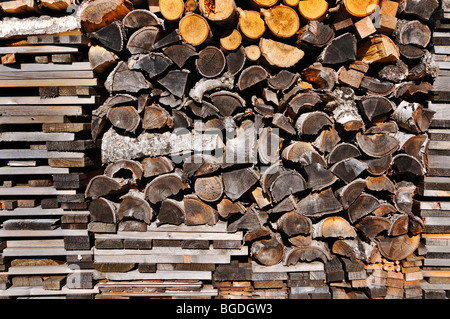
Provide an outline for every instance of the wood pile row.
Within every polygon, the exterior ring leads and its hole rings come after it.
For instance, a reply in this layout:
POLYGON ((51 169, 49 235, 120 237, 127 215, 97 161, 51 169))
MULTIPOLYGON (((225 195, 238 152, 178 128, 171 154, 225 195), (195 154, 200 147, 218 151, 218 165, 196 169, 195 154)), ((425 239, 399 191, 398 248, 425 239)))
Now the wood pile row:
POLYGON ((428 174, 419 186, 418 191, 421 196, 420 201, 417 205, 424 222, 424 232, 422 236, 426 251, 423 267, 423 275, 425 280, 423 284, 424 298, 429 299, 450 299, 450 264, 449 260, 450 234, 450 135, 450 119, 449 104, 450 98, 448 86, 450 75, 450 65, 447 61, 450 54, 450 2, 443 1, 439 17, 435 25, 432 39, 434 46, 435 59, 439 66, 439 75, 436 80, 432 95, 428 103, 428 108, 436 113, 429 130, 430 143, 429 148, 429 161, 428 174))
POLYGON ((2 1, 0 5, 3 11, 2 23, 0 79, 0 178, 1 226, 0 235, 2 239, 1 262, 2 272, 0 297, 5 298, 74 298, 91 297, 98 291, 94 287, 92 262, 93 258, 91 240, 88 230, 89 214, 84 196, 86 185, 92 177, 103 172, 100 166, 100 142, 93 141, 90 134, 92 110, 102 103, 100 92, 96 92, 97 82, 87 56, 89 39, 82 34, 79 28, 69 28, 71 24, 63 24, 73 18, 70 14, 69 6, 76 7, 72 1, 2 1), (52 19, 60 24, 53 25, 44 22, 52 19), (14 29, 16 33, 7 33, 14 29))
MULTIPOLYGON (((91 179, 84 194, 90 202, 90 230, 95 236, 94 260, 105 298, 120 290, 120 280, 129 281, 130 296, 140 291, 143 278, 157 279, 138 270, 146 264, 157 274, 165 268, 166 261, 175 269, 182 269, 212 256, 208 264, 216 263, 213 286, 221 296, 265 294, 288 297, 329 298, 418 298, 421 255, 420 238, 424 225, 414 206, 418 183, 430 167, 428 159, 428 129, 435 112, 424 104, 437 72, 430 49, 432 17, 439 5, 436 0, 368 1, 235 1, 231 0, 201 1, 162 0, 147 3, 125 1, 86 0, 80 5, 79 14, 82 30, 93 42, 88 54, 92 66, 109 95, 104 104, 94 110, 91 129, 93 140, 100 139, 105 172, 91 179), (204 240, 201 231, 225 224, 228 236, 242 231, 242 239, 223 242, 217 247, 214 240, 204 240), (164 226, 184 232, 191 228, 198 237, 160 242, 154 235, 164 226), (319 261, 324 270, 286 271, 289 267, 307 267, 319 261), (234 251, 251 259, 229 264, 234 251), (264 270, 281 267, 273 274, 264 270)), ((143 291, 168 291, 164 283, 160 290, 150 285, 143 291)))

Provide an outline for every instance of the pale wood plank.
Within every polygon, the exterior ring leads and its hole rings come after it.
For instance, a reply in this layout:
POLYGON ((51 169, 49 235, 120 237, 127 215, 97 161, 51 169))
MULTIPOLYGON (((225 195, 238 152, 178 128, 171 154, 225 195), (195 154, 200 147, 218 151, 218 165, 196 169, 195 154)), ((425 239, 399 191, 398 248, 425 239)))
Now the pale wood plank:
POLYGON ((79 46, 73 45, 42 45, 40 46, 18 46, 0 47, 0 54, 7 54, 11 53, 18 54, 41 54, 64 53, 76 53, 80 52, 79 46))
POLYGON ((6 88, 21 87, 45 87, 49 86, 60 87, 85 86, 98 86, 98 78, 90 79, 73 79, 69 78, 65 79, 47 79, 43 78, 43 79, 19 80, 1 80, 0 87, 6 88))
POLYGON ((47 158, 45 159, 58 158, 84 158, 85 153, 73 152, 61 152, 41 150, 21 149, 0 149, 0 159, 40 159, 47 158))
POLYGON ((7 166, 3 167, 0 167, 0 175, 30 175, 63 174, 69 174, 70 171, 69 168, 57 168, 48 166, 26 167, 12 167, 7 166))
POLYGON ((18 107, 15 105, 4 105, 0 107, 0 114, 10 116, 30 116, 30 114, 37 116, 79 116, 83 115, 83 109, 81 105, 71 106, 73 105, 49 105, 51 106, 43 105, 27 105, 18 107))
POLYGON ((0 97, 0 105, 68 105, 72 104, 77 105, 96 104, 98 101, 98 97, 94 96, 87 96, 83 97, 75 96, 61 96, 50 98, 42 98, 38 96, 23 96, 25 97, 17 96, 12 97, 0 97))
POLYGON ((33 196, 44 195, 42 196, 49 195, 74 195, 78 192, 75 190, 58 190, 52 187, 22 187, 16 186, 18 187, 0 187, 0 196, 33 196))
POLYGON ((57 133, 35 132, 4 132, 0 134, 0 142, 36 142, 59 141, 75 141, 75 133, 57 133))
POLYGON ((0 116, 0 124, 32 124, 57 123, 64 123, 65 121, 65 116, 63 115, 55 115, 53 116, 0 116))

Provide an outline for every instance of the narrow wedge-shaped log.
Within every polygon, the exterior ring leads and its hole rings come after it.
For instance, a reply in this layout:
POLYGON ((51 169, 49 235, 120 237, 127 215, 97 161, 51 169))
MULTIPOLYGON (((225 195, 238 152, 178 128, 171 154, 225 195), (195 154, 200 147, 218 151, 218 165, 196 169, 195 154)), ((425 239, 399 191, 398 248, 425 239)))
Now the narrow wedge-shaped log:
POLYGON ((336 176, 329 170, 324 168, 321 164, 316 163, 305 166, 304 170, 305 170, 307 177, 307 188, 314 190, 321 190, 332 185, 338 180, 336 176))
POLYGON ((357 39, 352 33, 346 33, 335 38, 325 47, 320 56, 319 59, 323 64, 340 64, 356 60, 357 46, 357 39))
POLYGON ((194 47, 190 45, 186 44, 176 44, 169 46, 165 47, 162 49, 165 55, 169 57, 179 68, 183 67, 187 61, 196 56, 197 56, 197 53, 194 47))
POLYGON ((331 252, 336 255, 347 257, 351 260, 355 261, 359 260, 370 264, 372 256, 376 250, 374 244, 369 244, 363 241, 358 238, 354 239, 340 239, 335 241, 331 249, 331 252))
POLYGON ((269 165, 278 162, 280 155, 279 151, 280 151, 283 141, 283 140, 277 133, 273 132, 272 128, 268 127, 263 129, 261 134, 258 140, 258 146, 257 144, 259 160, 264 164, 269 165))
POLYGON ((322 66, 323 65, 319 63, 315 63, 310 66, 302 71, 302 78, 308 82, 311 83, 320 89, 331 91, 335 86, 338 82, 338 78, 337 73, 334 69, 322 66))
POLYGON ((396 107, 395 103, 384 97, 371 96, 365 97, 357 104, 360 107, 361 113, 372 123, 385 121, 388 117, 388 114, 393 111, 396 107))
POLYGON ((350 222, 354 223, 363 217, 369 214, 379 207, 379 201, 375 196, 368 194, 363 193, 357 197, 353 203, 349 206, 347 210, 350 222))
POLYGON ((219 159, 211 155, 205 154, 193 154, 190 158, 185 160, 183 164, 183 178, 189 178, 192 176, 200 176, 213 173, 220 169, 221 165, 219 159))
MULTIPOLYGON (((334 38, 335 34, 332 28, 326 24, 323 23, 316 20, 312 20, 306 25, 300 29, 297 41, 299 45, 303 44, 307 46, 318 47, 322 47, 326 45, 334 38)), ((301 1, 304 2, 309 2, 307 1, 301 1)), ((318 1, 315 0, 311 2, 318 1)))
POLYGON ((227 227, 227 232, 233 233, 239 230, 255 231, 257 230, 264 229, 264 225, 267 221, 268 217, 267 213, 263 211, 256 209, 253 205, 251 207, 243 211, 241 216, 236 220, 230 223, 227 227))
POLYGON ((367 189, 374 191, 381 192, 383 191, 393 193, 395 192, 395 186, 393 182, 385 175, 380 175, 382 176, 370 176, 366 178, 367 182, 367 189))
POLYGON ((260 263, 266 266, 271 266, 280 263, 284 256, 284 250, 285 248, 281 241, 281 238, 279 238, 279 235, 271 235, 271 239, 265 239, 254 242, 251 247, 251 255, 260 263))
POLYGON ((88 55, 90 64, 93 71, 99 74, 103 74, 109 71, 117 64, 119 59, 117 55, 111 51, 108 50, 102 46, 98 45, 92 45, 89 50, 88 55))
POLYGON ((158 76, 162 74, 172 65, 172 61, 164 55, 160 53, 152 52, 140 58, 133 64, 132 69, 136 70, 140 70, 144 72, 149 78, 153 78, 158 76))
POLYGON ((120 61, 114 69, 108 76, 105 85, 106 88, 111 94, 127 92, 128 93, 137 93, 142 90, 152 88, 151 84, 146 80, 142 73, 138 71, 130 70, 127 65, 125 61, 120 61))
POLYGON ((416 185, 410 182, 400 182, 396 190, 395 195, 393 198, 396 209, 400 212, 411 216, 414 202, 413 198, 416 192, 416 185))
POLYGON ((351 226, 349 222, 343 218, 338 216, 328 217, 321 220, 319 222, 312 225, 313 229, 313 239, 318 238, 356 238, 357 236, 355 229, 351 226))
POLYGON ((332 214, 338 212, 342 210, 342 206, 338 200, 337 200, 332 191, 331 188, 325 190, 318 193, 312 193, 303 199, 298 202, 298 208, 296 212, 309 217, 320 217, 328 214, 332 214))
POLYGON ((367 170, 370 174, 379 176, 380 175, 385 174, 388 169, 390 168, 392 160, 392 155, 388 155, 383 157, 373 159, 365 160, 365 162, 367 165, 367 170))
POLYGON ((367 164, 355 158, 349 158, 338 162, 330 168, 331 172, 345 182, 348 183, 352 182, 356 178, 364 171, 367 169, 367 164))
POLYGON ((182 182, 180 177, 175 173, 171 173, 163 175, 157 177, 147 184, 145 191, 144 191, 146 199, 147 199, 153 204, 160 202, 165 199, 173 195, 177 194, 182 190, 186 189, 189 186, 182 182))
POLYGON ((224 219, 227 219, 236 214, 240 213, 244 213, 246 210, 240 202, 233 202, 229 199, 225 197, 222 197, 222 199, 217 205, 217 209, 220 217, 224 219))
POLYGON ((234 170, 223 173, 222 178, 224 186, 224 191, 228 198, 234 201, 238 199, 246 192, 257 182, 259 178, 256 172, 248 167, 243 169, 234 170))
POLYGON ((391 167, 396 174, 402 174, 408 176, 415 177, 419 177, 425 175, 425 170, 421 163, 415 157, 405 154, 398 154, 392 158, 392 163, 391 167))
POLYGON ((212 226, 216 224, 218 220, 218 212, 211 206, 205 203, 196 196, 194 195, 188 195, 183 198, 183 201, 186 215, 185 222, 186 225, 208 225, 212 226))
POLYGON ((96 31, 89 33, 88 36, 97 40, 105 47, 115 52, 120 52, 125 49, 126 41, 126 32, 121 22, 119 21, 114 21, 114 22, 96 31))
POLYGON ((96 198, 91 201, 89 205, 90 220, 93 222, 112 223, 114 224, 118 222, 118 215, 117 211, 119 205, 107 199, 100 197, 101 198, 96 198))
POLYGON ((157 81, 171 93, 175 96, 179 98, 183 98, 187 92, 188 86, 189 77, 191 72, 188 70, 171 70, 162 78, 157 81))

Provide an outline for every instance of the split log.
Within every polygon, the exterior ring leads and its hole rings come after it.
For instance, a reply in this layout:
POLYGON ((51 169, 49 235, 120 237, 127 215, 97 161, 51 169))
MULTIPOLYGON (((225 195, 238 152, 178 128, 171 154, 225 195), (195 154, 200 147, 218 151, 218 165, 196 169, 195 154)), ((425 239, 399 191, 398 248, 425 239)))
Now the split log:
POLYGON ((367 183, 367 181, 360 178, 359 178, 355 180, 354 180, 338 190, 336 193, 343 207, 343 208, 347 210, 350 206, 362 193, 366 187, 367 183))
POLYGON ((223 173, 222 178, 224 187, 224 191, 228 198, 234 201, 238 199, 252 187, 259 179, 258 174, 253 170, 249 168, 245 168, 243 169, 239 169, 226 172, 223 173))
POLYGON ((89 37, 95 39, 101 43, 105 47, 115 52, 121 52, 125 49, 126 41, 126 31, 120 21, 115 21, 110 24, 96 31, 92 32, 88 34, 89 37))
POLYGON ((374 191, 380 192, 385 191, 385 192, 394 193, 395 191, 395 186, 393 182, 385 175, 380 175, 382 176, 370 176, 366 178, 367 182, 367 189, 374 191))
POLYGON ((156 222, 157 226, 165 224, 178 225, 184 223, 186 214, 183 201, 177 201, 173 199, 168 198, 163 200, 159 209, 156 222))
POLYGON ((388 237, 389 236, 398 236, 407 234, 408 230, 409 219, 408 215, 404 214, 397 214, 393 215, 390 221, 390 226, 387 232, 388 237))
POLYGON ((211 155, 205 154, 193 154, 190 158, 186 159, 183 164, 183 178, 185 179, 189 178, 193 176, 200 176, 213 173, 221 168, 221 164, 219 160, 215 157, 211 155))
POLYGON ((361 193, 355 200, 348 208, 347 211, 349 218, 350 222, 353 224, 360 219, 368 215, 372 212, 379 207, 379 203, 378 199, 374 196, 369 194, 361 193))
POLYGON ((336 163, 330 168, 332 173, 345 182, 348 183, 352 182, 356 178, 364 171, 367 169, 367 165, 362 161, 358 160, 354 158, 349 158, 336 163))
POLYGON ((281 38, 290 38, 294 36, 299 29, 300 25, 300 20, 296 11, 292 8, 288 6, 280 5, 275 6, 267 10, 262 10, 265 22, 268 28, 274 36, 281 38))
POLYGON ((365 128, 365 124, 361 116, 358 111, 358 108, 355 101, 355 92, 351 88, 345 87, 340 88, 336 88, 333 92, 335 98, 326 105, 327 109, 331 109, 333 113, 335 123, 346 131, 357 131, 365 128))
POLYGON ((174 21, 180 19, 184 12, 184 2, 181 0, 160 0, 159 3, 159 9, 161 14, 166 20, 170 21, 174 21))
POLYGON ((236 220, 228 224, 227 228, 227 232, 233 233, 239 230, 256 231, 263 229, 266 229, 264 225, 267 222, 268 216, 266 212, 256 209, 253 205, 243 212, 241 211, 243 215, 236 220))
POLYGON ((313 111, 315 112, 303 113, 297 120, 295 125, 299 136, 308 135, 317 135, 323 129, 328 126, 331 126, 333 123, 332 119, 325 113, 320 111, 313 111))
POLYGON ((391 115, 391 119, 395 120, 399 126, 407 131, 414 133, 418 133, 427 131, 431 123, 434 113, 434 112, 424 109, 422 104, 416 103, 410 103, 406 101, 402 101, 391 115))
POLYGON ((382 35, 376 35, 372 37, 358 46, 357 55, 358 60, 369 63, 377 63, 394 62, 400 59, 400 54, 398 49, 395 43, 388 36, 382 35))
POLYGON ((141 118, 138 112, 134 106, 120 106, 118 107, 110 108, 107 112, 107 117, 111 124, 115 127, 130 132, 135 132, 139 126, 141 122, 141 118))
POLYGON ((149 53, 152 49, 154 44, 159 40, 160 36, 159 28, 152 26, 146 26, 136 31, 130 36, 126 47, 128 51, 132 54, 142 54, 149 53))
POLYGON ((117 224, 118 220, 118 214, 117 210, 119 205, 107 199, 100 197, 101 198, 96 198, 92 200, 89 204, 89 208, 90 218, 91 222, 97 222, 117 224))
POLYGON ((125 16, 122 21, 124 27, 131 29, 140 29, 147 26, 153 26, 158 27, 164 25, 164 20, 160 19, 156 14, 148 10, 144 9, 134 9, 125 16))
POLYGON ((88 56, 91 67, 93 71, 99 74, 103 74, 109 71, 117 64, 119 59, 116 54, 99 45, 92 45, 89 50, 88 56))
POLYGON ((374 251, 376 251, 374 244, 369 244, 363 241, 358 238, 355 239, 340 239, 335 241, 332 247, 331 252, 334 254, 346 257, 355 262, 358 261, 362 261, 365 263, 371 263, 371 259, 374 254, 374 251))
POLYGON ((109 195, 116 194, 121 192, 125 192, 125 187, 127 184, 121 183, 114 179, 105 175, 98 175, 92 178, 86 188, 85 195, 86 198, 96 198, 109 195))
POLYGON ((154 104, 146 106, 144 111, 144 115, 142 121, 142 128, 146 130, 158 129, 160 128, 169 127, 169 128, 173 127, 173 121, 172 117, 168 111, 162 107, 154 104))
POLYGON ((426 21, 430 19, 433 13, 439 6, 438 0, 429 0, 419 1, 407 0, 403 0, 399 2, 398 11, 402 14, 416 17, 422 20, 426 21))
POLYGON ((253 4, 259 7, 271 7, 277 4, 279 0, 251 0, 253 4))
POLYGON ((327 160, 328 164, 334 164, 342 161, 349 158, 356 158, 360 156, 361 154, 360 150, 354 145, 349 143, 338 143, 329 154, 327 160))
POLYGON ((216 47, 212 46, 208 46, 199 52, 198 57, 196 61, 197 71, 203 76, 207 78, 211 78, 218 77, 222 73, 225 68, 226 63, 225 56, 221 50, 216 47))
POLYGON ((130 178, 134 182, 141 179, 143 175, 144 171, 143 166, 140 162, 132 160, 121 160, 110 164, 106 167, 103 174, 111 178, 123 177, 130 178))
POLYGON ((422 165, 415 157, 405 154, 399 154, 393 157, 391 167, 395 174, 404 175, 412 177, 419 177, 424 175, 425 173, 424 167, 422 165))
POLYGON ((311 83, 320 89, 331 91, 335 86, 338 82, 338 78, 337 73, 333 68, 324 67, 319 63, 315 63, 303 70, 301 74, 303 79, 310 83, 311 83))
POLYGON ((353 227, 344 218, 337 216, 332 217, 328 217, 321 220, 319 222, 312 225, 313 229, 313 239, 318 238, 356 238, 357 235, 353 227))
POLYGON ((219 111, 223 116, 231 116, 237 110, 246 106, 246 101, 240 96, 234 92, 221 90, 213 93, 209 95, 209 97, 214 105, 219 111))
POLYGON ((390 168, 392 160, 392 155, 388 155, 383 157, 373 159, 365 160, 365 162, 367 165, 367 170, 370 174, 379 176, 380 175, 384 174, 390 168))
POLYGON ((149 183, 147 185, 144 192, 145 194, 145 198, 153 204, 160 202, 165 199, 171 196, 178 194, 182 190, 188 188, 188 185, 182 182, 181 178, 175 173, 170 173, 168 174, 160 175, 155 178, 149 183))
POLYGON ((142 161, 142 171, 143 169, 142 175, 145 177, 151 177, 161 175, 163 174, 172 172, 174 170, 175 166, 172 160, 171 160, 167 157, 161 156, 159 157, 153 157, 155 158, 150 157, 144 158, 142 161))
POLYGON ((361 112, 365 116, 368 121, 372 123, 381 122, 385 121, 388 117, 389 113, 393 111, 396 107, 395 103, 384 97, 369 96, 361 99, 358 104, 360 108, 361 112))
POLYGON ((295 212, 290 212, 282 215, 276 222, 276 229, 281 231, 289 237, 294 236, 301 234, 307 235, 312 232, 312 224, 311 220, 307 217, 302 215, 295 212))
POLYGON ((204 201, 209 202, 216 202, 222 197, 223 193, 223 184, 221 178, 218 176, 213 176, 209 177, 200 177, 196 179, 194 187, 195 192, 198 197, 204 201))
POLYGON ((427 26, 416 20, 406 22, 400 21, 397 25, 397 30, 400 43, 401 44, 406 46, 411 45, 417 46, 421 48, 425 48, 429 43, 431 39, 431 31, 427 26))
POLYGON ((394 83, 387 81, 383 81, 379 79, 368 76, 364 76, 360 84, 360 89, 366 90, 369 94, 380 96, 386 96, 394 92, 394 91, 396 87, 394 83))
POLYGON ((176 44, 162 48, 163 51, 165 55, 169 57, 179 68, 181 68, 185 65, 188 60, 198 55, 194 47, 190 45, 186 44, 176 44))
POLYGON ((300 261, 312 262, 316 260, 321 261, 325 263, 331 259, 331 254, 328 247, 326 246, 324 242, 318 241, 313 241, 307 246, 301 247, 297 247, 290 250, 286 253, 285 264, 287 266, 296 264, 300 261))
MULTIPOLYGON (((308 110, 310 109, 322 101, 322 100, 318 94, 313 92, 309 93, 308 91, 304 93, 299 93, 289 100, 287 107, 287 113, 291 118, 295 118, 301 110, 308 110)), ((288 82, 288 84, 283 86, 277 85, 282 88, 279 89, 287 89, 294 83, 288 82)), ((291 73, 293 76, 291 81, 298 78, 293 74, 291 73)), ((270 86, 270 82, 273 78, 268 80, 270 86)))
POLYGON ((260 263, 266 266, 271 266, 280 263, 284 256, 284 246, 281 241, 281 238, 279 238, 279 235, 271 235, 271 239, 265 239, 254 242, 251 247, 251 255, 260 263))
POLYGON ((208 23, 206 19, 200 15, 193 13, 186 15, 180 20, 179 25, 179 30, 182 37, 185 42, 194 46, 198 46, 206 42, 211 36, 211 31, 208 23))
POLYGON ((239 213, 243 214, 246 210, 240 202, 233 202, 229 199, 225 197, 222 197, 222 200, 217 204, 217 208, 219 216, 224 219, 228 219, 232 216, 239 213))
POLYGON ((121 202, 117 213, 118 215, 118 220, 121 221, 127 219, 134 219, 142 221, 146 223, 146 224, 150 224, 150 222, 153 217, 153 210, 147 201, 139 196, 133 194, 135 193, 131 193, 121 197, 121 202))
POLYGON ((153 50, 156 50, 161 49, 165 47, 177 44, 179 44, 183 39, 180 33, 179 29, 176 29, 164 36, 158 41, 153 45, 153 50))
POLYGON ((240 32, 236 29, 231 29, 233 30, 227 30, 223 32, 220 38, 220 47, 222 51, 227 52, 231 52, 237 49, 241 46, 242 42, 242 36, 240 32))
POLYGON ((387 218, 376 216, 365 216, 360 221, 355 224, 355 226, 362 235, 367 239, 373 242, 378 235, 388 230, 390 226, 390 222, 387 218))
POLYGON ((158 76, 162 74, 172 65, 172 61, 163 54, 159 53, 152 52, 148 54, 141 57, 137 60, 133 64, 131 69, 136 70, 140 70, 144 72, 149 78, 153 78, 158 76))
POLYGON ((333 39, 324 49, 318 59, 324 64, 340 64, 356 60, 357 46, 357 39, 352 33, 346 33, 333 39))
POLYGON ((269 127, 265 127, 262 131, 258 140, 258 153, 259 159, 263 164, 270 165, 277 162, 279 159, 279 152, 283 143, 283 139, 277 134, 269 127))
POLYGON ((368 135, 357 133, 356 137, 358 145, 363 152, 368 155, 374 157, 378 158, 383 157, 389 155, 393 153, 398 149, 399 145, 398 140, 394 137, 390 136, 386 134, 378 134, 368 135))
POLYGON ((246 61, 247 57, 247 53, 246 48, 245 48, 241 45, 235 50, 231 52, 230 52, 226 55, 227 67, 227 71, 231 76, 235 76, 236 75, 244 68, 246 61))
POLYGON ((271 184, 269 190, 271 197, 274 202, 278 202, 288 196, 302 191, 306 189, 306 182, 302 176, 297 171, 293 170, 285 170, 278 175, 271 184))
POLYGON ((269 65, 280 68, 288 68, 293 66, 297 64, 304 56, 304 52, 296 47, 291 45, 265 38, 261 38, 259 45, 261 52, 261 54, 269 65))
POLYGON ((330 187, 318 193, 312 193, 307 196, 298 202, 298 207, 296 212, 309 217, 320 217, 325 215, 330 214, 336 213, 342 210, 342 204, 337 200, 332 191, 330 187))
POLYGON ((133 4, 127 0, 115 0, 111 1, 107 0, 91 0, 89 1, 83 1, 78 10, 78 13, 81 25, 84 31, 88 33, 94 32, 102 28, 116 20, 119 21, 123 19, 129 12, 133 10, 133 4))
POLYGON ((258 65, 254 65, 248 67, 242 71, 238 79, 237 86, 240 91, 243 91, 260 83, 266 80, 268 80, 267 79, 269 75, 267 71, 262 67, 258 65))
POLYGON ((218 220, 218 212, 214 208, 200 200, 197 196, 193 195, 186 195, 183 199, 185 210, 186 217, 185 222, 186 225, 204 225, 204 224, 212 226, 216 224, 218 220))
POLYGON ((190 70, 171 70, 162 78, 156 81, 160 84, 176 97, 183 98, 186 94, 188 87, 188 83, 190 74, 190 70))
POLYGON ((328 9, 328 2, 323 0, 307 0, 305 1, 299 1, 298 5, 298 9, 302 17, 308 20, 319 20, 324 16, 328 9))
POLYGON ((152 87, 150 83, 146 81, 146 80, 142 73, 138 71, 130 70, 128 67, 126 62, 120 61, 114 69, 108 76, 105 82, 105 88, 112 94, 124 92, 131 93, 137 93, 142 90, 149 89, 152 87))
POLYGON ((420 235, 411 236, 407 235, 402 235, 395 237, 383 237, 379 239, 377 245, 379 249, 382 256, 389 260, 400 260, 404 259, 409 256, 418 248, 420 241, 420 235))
POLYGON ((239 17, 238 24, 239 28, 238 29, 243 35, 246 38, 250 40, 256 40, 260 39, 265 32, 266 28, 265 23, 261 16, 259 12, 255 11, 247 10, 243 10, 238 8, 239 17))
MULTIPOLYGON (((335 34, 332 28, 326 24, 323 23, 316 20, 313 20, 299 30, 298 35, 297 42, 295 42, 299 45, 304 45, 309 46, 315 48, 320 48, 326 45, 334 38, 335 34)), ((308 2, 310 1, 301 1, 304 2, 308 2)), ((311 1, 312 2, 316 1, 311 1)))
POLYGON ((338 180, 336 176, 327 169, 324 168, 321 164, 315 163, 316 164, 311 164, 304 167, 305 172, 307 176, 307 188, 313 189, 313 191, 317 190, 321 190, 332 185, 338 180))

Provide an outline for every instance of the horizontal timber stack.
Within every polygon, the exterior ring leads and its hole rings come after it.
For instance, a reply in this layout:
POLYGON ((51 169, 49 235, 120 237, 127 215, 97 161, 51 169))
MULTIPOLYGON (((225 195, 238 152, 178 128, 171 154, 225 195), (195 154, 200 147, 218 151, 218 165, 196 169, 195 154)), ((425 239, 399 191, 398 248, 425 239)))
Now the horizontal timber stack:
POLYGON ((0 82, 2 203, 3 295, 8 298, 29 295, 75 298, 146 298, 417 299, 445 296, 445 290, 435 285, 448 271, 433 264, 437 252, 446 262, 442 210, 435 214, 436 197, 445 196, 446 116, 445 104, 446 12, 448 5, 435 0, 302 0, 298 1, 244 0, 143 0, 29 1, 2 1, 4 15, 0 21, 2 69, 0 82), (432 223, 437 222, 440 238, 435 238, 432 223))
POLYGON ((84 189, 91 178, 102 172, 100 164, 100 141, 93 141, 91 135, 91 112, 101 100, 101 92, 97 90, 98 83, 87 56, 90 41, 71 20, 77 21, 71 13, 78 6, 70 1, 40 1, 39 6, 32 1, 3 1, 0 5, 3 9, 2 32, 7 33, 8 27, 19 21, 20 26, 16 28, 25 32, 13 36, 3 35, 1 42, 0 54, 3 60, 0 66, 0 122, 1 128, 0 173, 1 177, 0 198, 1 206, 0 215, 2 226, 0 233, 2 240, 2 288, 0 296, 4 298, 92 298, 97 290, 94 286, 92 263, 93 259, 92 240, 87 228, 89 220, 88 205, 84 198, 84 189), (55 19, 55 25, 43 30, 26 31, 27 27, 39 20, 38 25, 47 25, 44 20, 55 19), (57 34, 58 26, 64 27, 57 34))
POLYGON ((444 1, 433 35, 435 59, 439 66, 439 75, 435 82, 435 87, 428 103, 428 108, 436 113, 429 130, 430 141, 429 148, 429 173, 419 187, 419 193, 422 197, 419 204, 421 217, 424 221, 424 231, 422 236, 426 251, 423 267, 424 280, 422 286, 425 299, 446 299, 450 298, 450 215, 450 98, 448 85, 450 76, 448 59, 450 55, 450 2, 444 1))

